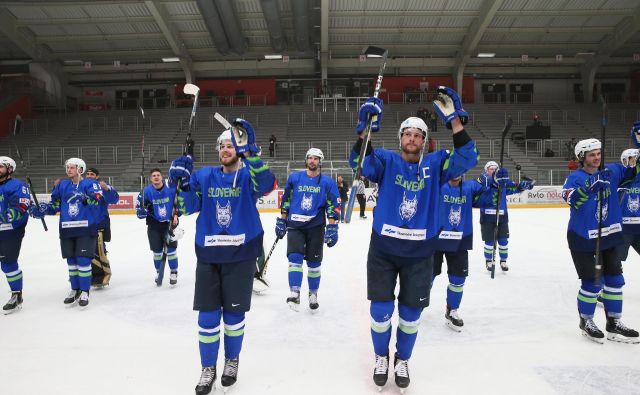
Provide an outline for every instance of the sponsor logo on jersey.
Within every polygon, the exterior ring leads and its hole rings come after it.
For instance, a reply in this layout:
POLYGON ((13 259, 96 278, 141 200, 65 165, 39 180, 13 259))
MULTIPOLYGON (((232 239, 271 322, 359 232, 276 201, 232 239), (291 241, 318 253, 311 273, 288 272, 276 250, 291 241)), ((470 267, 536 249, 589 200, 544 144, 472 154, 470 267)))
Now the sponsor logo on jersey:
POLYGON ((405 221, 409 221, 416 214, 417 210, 418 199, 416 194, 412 199, 407 199, 406 193, 403 193, 403 200, 399 207, 399 213, 401 218, 405 221))
POLYGON ((291 221, 300 222, 307 222, 316 217, 314 216, 310 216, 298 214, 292 214, 290 218, 291 221))
POLYGON ((302 210, 307 211, 311 209, 313 204, 313 195, 306 196, 308 195, 304 194, 303 195, 301 203, 301 208, 302 210))
POLYGON ((425 229, 409 229, 397 227, 392 225, 384 224, 382 228, 381 234, 387 236, 399 239, 408 240, 426 240, 427 230, 425 229))
POLYGON ((463 232, 451 231, 442 231, 439 236, 439 239, 448 240, 462 240, 463 234, 463 232))
POLYGON ((62 221, 61 223, 61 227, 62 229, 73 228, 84 227, 88 227, 88 220, 81 220, 79 221, 62 221))
POLYGON ((232 219, 231 206, 230 201, 227 201, 227 204, 225 206, 221 206, 216 200, 216 216, 217 222, 220 227, 229 227, 232 219))
MULTIPOLYGON (((614 223, 607 227, 602 227, 601 230, 601 236, 604 237, 614 233, 620 232, 622 229, 622 227, 620 223, 614 223)), ((589 239, 594 239, 598 237, 598 229, 592 229, 588 231, 588 235, 589 239)))
POLYGON ((4 231, 11 230, 13 229, 13 225, 10 223, 3 223, 5 224, 0 224, 0 231, 4 231))
POLYGON ((449 221, 452 226, 456 226, 460 224, 461 222, 461 215, 462 207, 458 206, 457 210, 455 210, 453 204, 450 208, 450 212, 448 217, 449 221))
POLYGON ((204 247, 227 246, 237 246, 241 245, 245 243, 245 234, 241 234, 239 235, 205 235, 204 242, 204 247))

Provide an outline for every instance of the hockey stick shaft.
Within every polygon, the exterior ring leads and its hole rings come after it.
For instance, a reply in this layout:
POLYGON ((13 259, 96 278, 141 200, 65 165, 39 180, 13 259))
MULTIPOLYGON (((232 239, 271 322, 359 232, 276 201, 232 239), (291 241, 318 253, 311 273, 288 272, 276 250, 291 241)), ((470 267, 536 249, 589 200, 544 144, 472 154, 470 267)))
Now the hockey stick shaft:
POLYGON ((140 181, 142 198, 142 202, 144 203, 145 175, 145 135, 144 131, 145 117, 144 110, 140 105, 139 109, 141 113, 142 117, 141 140, 141 168, 140 181))
POLYGON ((259 278, 263 278, 266 274, 267 267, 271 256, 280 238, 277 237, 274 242, 266 257, 265 256, 265 261, 262 267, 258 272, 258 276, 259 278))
MULTIPOLYGON (((496 252, 498 244, 499 229, 500 221, 500 210, 501 206, 502 194, 503 189, 501 183, 498 182, 498 194, 496 206, 496 223, 494 229, 494 236, 492 254, 492 258, 491 279, 495 278, 496 256, 496 252)), ((512 119, 513 118, 509 117, 503 129, 501 139, 501 148, 500 157, 499 168, 503 167, 504 156, 505 150, 505 139, 512 125, 512 119)), ((494 180, 496 175, 494 172, 494 180)), ((496 168, 496 173, 498 170, 496 168)))
MULTIPOLYGON (((371 137, 371 126, 373 122, 377 120, 377 116, 374 116, 370 118, 362 134, 363 142, 359 155, 355 171, 354 181, 357 180, 361 182, 360 178, 362 170, 362 165, 371 137)), ((350 223, 358 189, 352 187, 344 219, 346 223, 350 223)), ((373 96, 377 98, 380 90, 386 66, 387 56, 386 50, 382 58, 382 63, 380 67, 373 96)))

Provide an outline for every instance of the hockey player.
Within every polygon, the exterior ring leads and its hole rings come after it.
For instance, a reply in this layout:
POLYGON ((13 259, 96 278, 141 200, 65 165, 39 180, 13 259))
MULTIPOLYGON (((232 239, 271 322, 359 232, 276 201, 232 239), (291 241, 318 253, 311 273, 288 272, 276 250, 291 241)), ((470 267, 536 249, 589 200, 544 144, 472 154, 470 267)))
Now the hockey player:
MULTIPOLYGON (((424 121, 416 117, 411 117, 402 122, 398 131, 400 154, 386 149, 367 147, 361 173, 368 179, 378 184, 379 194, 373 217, 373 226, 367 261, 367 291, 370 302, 371 330, 375 359, 373 379, 377 386, 382 387, 387 382, 389 359, 389 344, 391 337, 391 318, 393 314, 396 282, 399 276, 398 314, 399 318, 394 365, 396 385, 402 389, 407 388, 410 382, 408 364, 416 339, 421 311, 429 305, 429 296, 433 273, 433 256, 437 241, 439 225, 438 206, 440 202, 441 185, 465 172, 477 164, 477 154, 475 145, 463 127, 468 118, 455 91, 446 87, 438 87, 439 98, 434 103, 434 107, 448 128, 453 130, 453 144, 455 149, 452 153, 442 150, 424 156, 428 130, 424 121)), ((370 98, 361 106, 356 131, 360 136, 352 150, 350 160, 355 165, 363 143, 362 133, 369 121, 373 132, 378 131, 383 114, 383 102, 377 98, 370 98)))
POLYGON ((67 260, 71 290, 70 294, 64 300, 64 305, 71 306, 77 304, 82 307, 88 306, 91 281, 91 261, 94 257, 96 244, 99 214, 99 203, 103 199, 101 186, 94 180, 82 177, 86 169, 85 162, 79 158, 70 158, 65 163, 66 172, 68 179, 61 180, 52 190, 50 203, 41 203, 39 207, 31 206, 30 214, 35 218, 40 218, 60 212, 59 232, 62 256, 67 260))
POLYGON ((440 224, 437 248, 434 257, 434 278, 441 273, 442 264, 446 256, 447 263, 449 284, 447 290, 445 319, 447 326, 456 331, 460 332, 464 324, 463 320, 459 317, 458 312, 462 297, 465 279, 468 275, 468 250, 472 249, 473 241, 473 231, 472 206, 481 207, 491 204, 492 196, 490 189, 475 180, 469 181, 462 181, 462 176, 458 176, 442 186, 439 206, 440 224))
POLYGON ((5 156, 0 156, 0 267, 5 274, 11 291, 11 298, 3 307, 3 314, 9 314, 21 309, 23 301, 22 293, 23 285, 23 275, 18 263, 18 259, 28 219, 28 209, 31 203, 29 188, 25 183, 12 177, 17 167, 15 162, 12 158, 5 156))
POLYGON ((220 342, 220 320, 224 321, 224 344, 225 362, 221 380, 222 386, 226 388, 233 385, 237 379, 239 359, 245 328, 245 314, 250 308, 254 275, 256 268, 256 259, 261 252, 264 234, 256 204, 259 197, 272 191, 274 187, 275 177, 258 155, 259 150, 255 143, 255 133, 248 121, 238 118, 233 121, 234 132, 226 130, 218 138, 219 159, 222 166, 201 168, 191 174, 193 164, 190 157, 182 156, 172 163, 170 174, 171 181, 182 185, 182 191, 179 196, 180 210, 183 214, 199 213, 196 223, 195 247, 197 259, 194 304, 194 310, 198 311, 199 345, 202 370, 200 380, 196 388, 196 394, 209 394, 216 379, 216 365, 220 342))
MULTIPOLYGON (((508 195, 517 194, 533 188, 534 183, 529 180, 524 180, 517 184, 510 180, 508 170, 500 167, 495 161, 488 161, 484 167, 484 171, 477 180, 486 187, 501 188, 501 196, 498 231, 498 248, 500 260, 500 266, 503 271, 509 271, 507 263, 508 253, 508 244, 509 234, 507 201, 506 198, 508 195)), ((493 264, 493 251, 496 221, 497 193, 493 204, 486 207, 480 208, 480 219, 482 240, 484 241, 484 254, 487 270, 491 272, 493 264)))
MULTIPOLYGON (((177 285, 178 268, 177 241, 170 236, 169 232, 172 224, 174 209, 173 205, 176 191, 175 187, 166 184, 160 169, 156 167, 149 172, 151 184, 146 186, 142 192, 138 194, 136 215, 140 219, 146 219, 148 240, 150 249, 153 253, 153 260, 156 273, 155 281, 157 286, 161 286, 165 260, 168 260, 170 271, 170 285, 177 285)), ((172 225, 177 227, 177 221, 172 225)))
POLYGON ((298 311, 300 303, 300 291, 303 278, 303 259, 307 262, 307 276, 309 291, 309 307, 313 312, 319 308, 317 295, 321 277, 321 264, 323 256, 323 241, 329 247, 333 247, 338 242, 338 223, 340 216, 340 198, 336 183, 328 176, 321 174, 321 168, 324 157, 323 152, 316 148, 311 148, 307 151, 305 162, 306 170, 292 173, 288 178, 282 199, 281 208, 281 217, 277 218, 275 232, 278 238, 283 238, 288 232, 287 241, 287 256, 289 261, 288 274, 288 281, 291 294, 286 301, 293 311, 298 311), (325 214, 328 221, 325 232, 325 214))
POLYGON ((96 254, 92 261, 92 285, 99 288, 109 285, 109 282, 112 274, 109 260, 107 256, 106 243, 111 241, 110 219, 108 209, 109 204, 113 204, 117 203, 119 199, 119 195, 116 189, 111 185, 100 179, 99 170, 95 168, 88 168, 86 176, 89 178, 97 181, 102 189, 103 197, 99 204, 100 216, 98 223, 98 231, 96 249, 96 254))
MULTIPOLYGON (((633 247, 636 252, 640 254, 640 176, 636 176, 633 180, 623 183, 618 190, 622 211, 622 224, 623 242, 618 248, 619 256, 621 261, 626 261, 628 256, 629 248, 633 247)), ((637 158, 640 153, 639 149, 626 149, 621 155, 621 161, 623 166, 627 168, 635 168, 637 158)))
POLYGON ((581 287, 577 296, 577 304, 579 315, 579 326, 584 336, 598 343, 603 343, 604 336, 593 320, 596 304, 596 298, 601 289, 606 316, 606 329, 609 340, 638 343, 638 332, 625 326, 620 319, 622 311, 622 288, 625 284, 621 264, 616 247, 622 243, 621 209, 618 197, 614 192, 620 184, 635 177, 637 168, 626 168, 617 163, 607 164, 602 170, 598 170, 601 162, 601 141, 592 138, 577 142, 575 149, 575 154, 581 167, 566 178, 563 188, 563 198, 570 206, 570 216, 567 233, 568 244, 577 273, 581 281, 581 287), (602 277, 597 273, 595 257, 598 247, 602 273, 602 277))

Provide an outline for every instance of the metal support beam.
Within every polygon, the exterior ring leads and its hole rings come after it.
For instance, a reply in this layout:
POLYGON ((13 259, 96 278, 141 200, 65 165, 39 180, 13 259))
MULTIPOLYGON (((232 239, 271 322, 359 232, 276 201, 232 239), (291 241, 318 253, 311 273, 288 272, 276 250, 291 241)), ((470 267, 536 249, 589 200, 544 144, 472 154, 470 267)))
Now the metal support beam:
POLYGON ((325 88, 328 75, 329 47, 329 0, 321 0, 321 33, 320 54, 321 76, 322 87, 325 88))

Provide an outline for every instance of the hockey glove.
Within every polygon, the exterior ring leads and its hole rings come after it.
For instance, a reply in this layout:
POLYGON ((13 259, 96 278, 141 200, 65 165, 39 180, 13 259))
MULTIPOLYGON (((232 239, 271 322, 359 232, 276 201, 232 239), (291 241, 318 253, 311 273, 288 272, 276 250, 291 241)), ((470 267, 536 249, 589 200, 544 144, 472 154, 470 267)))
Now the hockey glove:
POLYGON ((180 185, 183 190, 188 189, 191 173, 193 169, 193 161, 191 157, 187 156, 182 156, 172 161, 171 166, 169 172, 169 180, 172 185, 180 185))
POLYGON ((489 176, 485 173, 483 173, 477 178, 477 182, 486 188, 490 188, 493 184, 493 178, 489 176))
POLYGON ((280 217, 276 219, 276 223, 275 232, 278 239, 282 239, 286 234, 287 230, 287 227, 286 220, 280 217))
POLYGON ((141 219, 145 219, 147 217, 148 213, 148 211, 143 207, 138 207, 136 211, 137 218, 141 219))
POLYGON ((44 218, 44 217, 49 209, 49 204, 45 203, 40 203, 39 206, 34 205, 30 205, 29 208, 29 214, 34 218, 39 219, 44 218))
POLYGON ((256 155, 260 150, 256 144, 256 139, 255 132, 251 124, 247 121, 241 118, 236 118, 233 122, 233 127, 231 128, 232 136, 232 142, 236 150, 237 155, 240 155, 246 152, 250 152, 252 155, 256 155))
POLYGON ((585 188, 589 193, 593 193, 597 192, 601 190, 606 190, 610 187, 610 183, 609 178, 610 178, 610 174, 608 169, 604 169, 597 172, 588 177, 585 183, 585 188))
POLYGON ((505 168, 500 168, 494 173, 494 178, 496 185, 503 187, 507 187, 510 181, 509 176, 508 170, 505 168))
POLYGON ((520 182, 519 187, 522 190, 531 190, 534 186, 536 182, 536 180, 528 179, 524 179, 520 182))
POLYGON ((383 102, 380 98, 372 97, 365 101, 361 106, 358 113, 358 122, 356 128, 356 132, 359 136, 364 131, 370 119, 371 119, 371 132, 376 132, 380 129, 380 124, 383 118, 383 102))
POLYGON ((9 211, 5 212, 0 212, 0 224, 9 223, 12 221, 12 217, 13 217, 12 213, 9 211))
POLYGON ((634 143, 636 148, 640 148, 640 121, 636 121, 631 129, 631 138, 634 143))
POLYGON ((451 121, 458 116, 463 126, 468 122, 468 113, 463 108, 459 97, 456 91, 450 88, 443 86, 437 88, 438 98, 432 102, 437 113, 448 129, 451 129, 451 121))
POLYGON ((87 200, 87 195, 82 192, 78 191, 76 191, 69 195, 67 195, 67 203, 71 205, 71 204, 75 204, 79 203, 86 204, 87 200))
POLYGON ((329 247, 333 247, 338 241, 338 226, 337 222, 332 224, 327 224, 326 227, 324 241, 327 245, 329 247))

